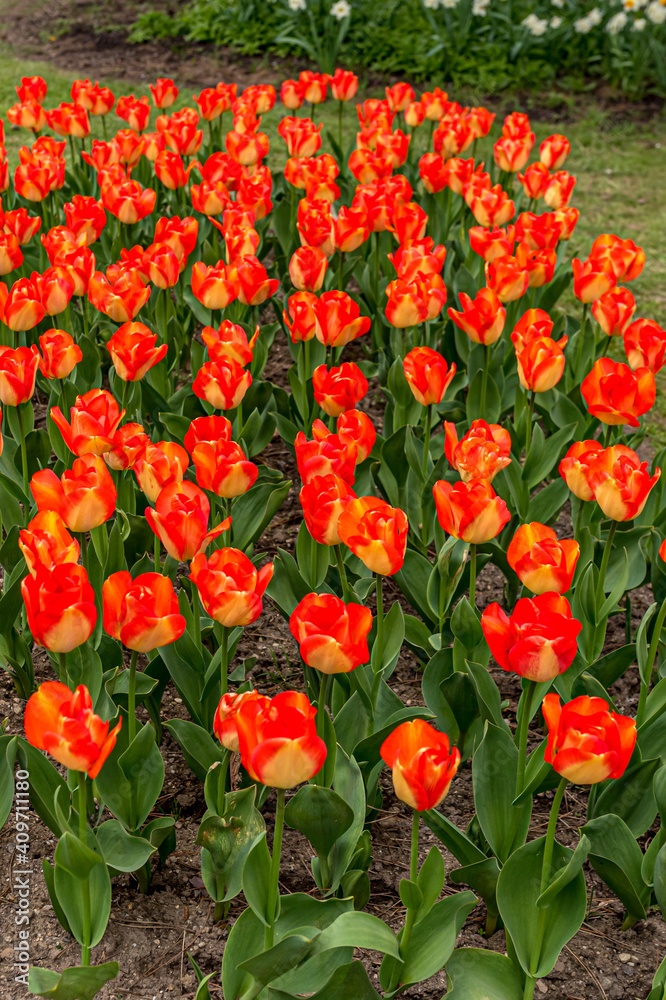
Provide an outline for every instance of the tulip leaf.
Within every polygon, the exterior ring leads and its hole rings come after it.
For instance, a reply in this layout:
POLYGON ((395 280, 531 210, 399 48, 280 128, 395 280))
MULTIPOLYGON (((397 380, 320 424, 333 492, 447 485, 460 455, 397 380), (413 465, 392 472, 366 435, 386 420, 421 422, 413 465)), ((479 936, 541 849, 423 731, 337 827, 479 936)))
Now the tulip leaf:
POLYGON ((459 948, 453 952, 446 966, 448 990, 443 1000, 508 1000, 523 1000, 523 988, 512 962, 505 956, 489 949, 459 948))
MULTIPOLYGON (((338 967, 323 988, 315 993, 310 995, 309 1000, 353 1000, 380 1000, 380 996, 372 986, 364 967, 360 961, 355 961, 338 967)), ((293 993, 288 993, 269 987, 268 994, 268 1000, 298 1000, 293 993)))
POLYGON ((483 373, 480 369, 473 378, 468 389, 466 405, 466 416, 469 423, 477 419, 483 419, 490 423, 498 422, 501 412, 501 397, 495 381, 491 375, 487 375, 485 404, 483 410, 481 405, 482 395, 483 373))
POLYGON ((538 521, 546 525, 551 524, 557 520, 564 505, 569 496, 569 491, 565 481, 559 477, 531 498, 525 520, 530 521, 538 521))
POLYGON ((29 789, 30 803, 41 819, 58 838, 62 832, 62 828, 57 818, 54 802, 55 793, 60 789, 65 789, 65 795, 69 795, 66 783, 58 771, 46 756, 22 738, 18 736, 18 743, 17 754, 22 768, 30 772, 30 785, 29 789))
POLYGON ((278 487, 273 483, 256 484, 247 492, 236 499, 233 505, 231 531, 224 536, 224 544, 233 546, 244 551, 258 540, 284 501, 291 487, 291 480, 284 480, 278 487))
POLYGON ((406 908, 416 910, 423 904, 423 894, 417 883, 407 879, 402 879, 399 884, 399 894, 401 902, 406 908))
POLYGON ((540 429, 539 424, 535 425, 530 453, 524 466, 522 476, 528 482, 530 490, 534 489, 546 479, 560 458, 562 451, 575 437, 576 423, 569 423, 547 437, 542 448, 541 454, 537 456, 534 451, 534 440, 535 432, 540 429))
POLYGON ((397 940, 392 930, 379 918, 371 914, 359 911, 352 910, 341 914, 321 932, 312 945, 311 957, 315 957, 331 949, 348 948, 358 948, 378 952, 398 958, 400 954, 397 940))
MULTIPOLYGON (((612 587, 609 595, 597 610, 596 622, 599 623, 605 621, 615 607, 627 588, 629 573, 629 557, 625 547, 621 561, 622 568, 617 580, 612 587)), ((603 582, 605 593, 605 586, 610 583, 608 574, 603 582)))
POLYGON ((245 862, 258 837, 265 833, 265 824, 263 818, 255 806, 255 787, 228 793, 225 799, 225 816, 209 815, 204 818, 197 833, 196 843, 202 846, 202 876, 209 894, 216 902, 233 899, 241 890, 245 862))
POLYGON ((653 874, 653 881, 654 893, 659 907, 663 916, 666 911, 666 843, 661 847, 655 859, 653 874))
POLYGON ((484 900, 489 915, 497 916, 496 890, 499 873, 499 866, 495 857, 489 857, 471 864, 466 865, 451 872, 451 881, 458 885, 463 884, 467 885, 484 900))
POLYGON ((101 853, 97 853, 84 844, 74 835, 66 830, 59 839, 54 858, 56 869, 61 868, 82 882, 88 879, 94 867, 104 863, 101 853))
POLYGON ((272 917, 268 912, 269 899, 268 894, 271 877, 271 856, 266 841, 265 830, 257 839, 246 857, 242 875, 242 889, 249 906, 262 923, 268 926, 272 917))
POLYGON ((641 837, 651 826, 657 813, 657 805, 653 789, 654 777, 661 764, 659 757, 631 764, 620 778, 609 780, 597 788, 597 793, 589 809, 588 818, 592 819, 608 814, 614 814, 620 817, 626 824, 635 838, 641 837))
POLYGON ((502 715, 500 691, 485 666, 466 659, 465 664, 476 693, 479 709, 482 719, 490 722, 493 726, 510 733, 510 727, 502 715))
POLYGON ((116 819, 111 819, 102 824, 96 831, 97 842, 106 864, 118 871, 127 872, 133 872, 142 867, 155 852, 155 847, 148 841, 142 837, 134 836, 128 833, 116 819))
POLYGON ((29 970, 28 986, 30 993, 52 1000, 92 1000, 98 994, 105 984, 116 977, 119 971, 118 962, 109 962, 98 966, 78 967, 69 967, 61 973, 35 967, 29 970))
MULTIPOLYGON (((399 972, 399 986, 406 986, 426 980, 437 973, 448 961, 453 952, 458 935, 467 917, 477 904, 477 898, 472 892, 465 890, 445 898, 434 904, 429 913, 414 927, 405 950, 400 952, 403 964, 399 972)), ((383 964, 380 971, 380 980, 384 988, 387 988, 383 964)), ((386 962, 386 971, 390 971, 391 963, 386 962)))
POLYGON ((487 860, 486 856, 471 839, 445 816, 434 809, 422 813, 424 821, 429 828, 454 856, 461 865, 470 865, 487 860))
POLYGON ((429 580, 433 570, 432 563, 421 554, 412 549, 408 548, 405 554, 405 560, 402 568, 393 577, 405 597, 431 627, 435 627, 437 620, 436 611, 426 601, 429 580))
POLYGON ((50 901, 56 916, 60 924, 71 937, 74 937, 66 915, 58 899, 55 888, 55 869, 47 859, 42 859, 42 869, 50 901))
MULTIPOLYGON (((538 912, 536 902, 541 894, 540 890, 545 838, 541 837, 518 848, 505 863, 500 873, 497 888, 498 908, 507 932, 514 944, 517 958, 524 972, 536 978, 543 978, 551 972, 563 947, 580 928, 586 912, 587 898, 584 875, 581 870, 552 900, 549 905, 538 912), (537 912, 543 913, 543 918, 535 919, 537 912), (538 958, 534 959, 535 948, 538 948, 538 958), (543 933, 539 948, 540 929, 543 933)), ((551 881, 568 862, 573 852, 555 842, 553 852, 553 869, 551 881)))
POLYGON ((635 645, 637 661, 642 683, 648 684, 648 669, 647 671, 649 649, 648 634, 648 627, 650 622, 656 613, 658 605, 655 601, 644 614, 636 634, 636 641, 635 645))
POLYGON ((384 679, 388 678, 400 653, 404 639, 405 629, 404 615, 400 603, 396 600, 384 618, 383 627, 383 644, 380 651, 375 640, 372 648, 371 655, 372 668, 376 672, 384 671, 384 679))
POLYGON ((18 736, 6 734, 0 737, 0 828, 3 827, 11 811, 14 799, 15 790, 14 783, 14 766, 18 745, 18 736))
POLYGON ((536 904, 539 909, 547 908, 555 898, 577 875, 581 871, 590 849, 590 840, 584 834, 580 837, 579 842, 564 867, 560 868, 546 889, 537 898, 536 904))
POLYGON ((116 744, 96 779, 100 794, 111 811, 128 830, 137 830, 145 821, 161 792, 164 780, 164 762, 155 742, 155 731, 151 725, 138 726, 134 742, 128 747, 129 734, 126 715, 123 713, 123 725, 117 737, 116 744))
POLYGON ((285 822, 291 827, 300 831, 310 842, 319 857, 327 857, 336 842, 351 827, 355 814, 342 797, 330 788, 318 785, 308 784, 302 786, 290 800, 285 811, 285 822))
POLYGON ((208 731, 190 720, 173 719, 163 725, 174 737, 182 749, 187 764, 200 780, 204 781, 209 769, 213 763, 221 763, 224 758, 224 749, 213 738, 208 731))
MULTIPOLYGON (((85 944, 82 882, 79 876, 73 874, 59 863, 59 858, 55 856, 54 888, 56 896, 74 937, 81 944, 85 944)), ((88 943, 93 946, 101 941, 107 926, 111 903, 111 885, 108 867, 99 856, 99 862, 90 868, 88 881, 90 897, 94 904, 91 909, 90 939, 88 943)), ((62 836, 77 839, 67 832, 62 836)), ((56 849, 56 856, 62 842, 62 837, 56 849)))
POLYGON ((317 591, 325 580, 329 565, 330 557, 330 551, 328 546, 316 542, 311 535, 304 520, 300 526, 296 547, 298 566, 301 576, 308 588, 312 591, 317 591))
POLYGON ((518 762, 518 751, 510 735, 506 730, 487 724, 484 738, 474 753, 472 770, 475 806, 479 823, 486 839, 500 862, 504 863, 514 851, 524 843, 529 827, 532 809, 532 799, 527 799, 517 805, 513 804, 515 797, 518 762))
POLYGON ((296 968, 310 951, 313 939, 304 936, 300 934, 293 934, 286 937, 271 948, 243 962, 239 963, 238 967, 241 971, 248 972, 252 977, 256 986, 263 987, 296 968))
POLYGON ((25 574, 25 570, 21 569, 19 578, 11 582, 11 584, 5 583, 5 591, 0 600, 0 634, 4 636, 9 636, 13 626, 23 606, 23 599, 21 589, 21 579, 25 574))
POLYGON ((416 922, 422 919, 430 910, 442 891, 446 876, 445 864, 441 851, 437 846, 432 846, 417 876, 417 882, 422 898, 416 918, 416 922))
POLYGON ((588 669, 588 673, 597 679, 608 690, 626 671, 636 661, 636 646, 633 642, 611 651, 594 662, 588 669))
POLYGON ((618 897, 633 918, 644 919, 650 896, 650 889, 645 884, 642 877, 642 853, 631 830, 620 817, 611 812, 589 821, 581 830, 590 840, 589 860, 596 872, 618 897))

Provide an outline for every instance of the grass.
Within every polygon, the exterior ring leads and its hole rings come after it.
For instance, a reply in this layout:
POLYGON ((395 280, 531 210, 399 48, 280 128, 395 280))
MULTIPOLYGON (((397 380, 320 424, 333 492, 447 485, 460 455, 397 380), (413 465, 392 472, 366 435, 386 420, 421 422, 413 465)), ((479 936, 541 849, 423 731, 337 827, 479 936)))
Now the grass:
MULTIPOLYGON (((663 119, 650 123, 629 121, 619 124, 593 105, 587 105, 583 118, 572 108, 572 123, 565 125, 534 121, 537 143, 554 131, 565 131, 572 144, 572 153, 565 167, 578 178, 572 202, 581 209, 581 218, 570 247, 573 256, 586 256, 593 240, 600 232, 609 232, 632 239, 644 248, 648 259, 644 272, 630 287, 638 303, 637 316, 647 316, 666 326, 666 253, 663 248, 666 229, 666 200, 664 196, 664 168, 666 145, 666 123, 663 119)), ((14 87, 23 75, 43 75, 49 84, 47 104, 51 106, 68 99, 71 82, 83 74, 74 67, 67 73, 46 63, 14 59, 8 46, 0 46, 0 111, 16 101, 14 87)), ((648 435, 655 451, 666 445, 666 369, 658 378, 659 390, 656 404, 647 421, 648 435)), ((271 140, 272 150, 269 166, 280 169, 285 159, 284 147, 275 130, 284 110, 278 102, 275 109, 264 118, 262 126, 271 140)), ((149 92, 144 85, 127 80, 103 80, 117 95, 130 91, 139 96, 149 92)), ((333 101, 318 108, 318 119, 337 136, 337 107, 333 101)), ((8 126, 6 138, 11 160, 15 162, 18 146, 26 141, 27 133, 8 126)), ((356 125, 353 107, 345 108, 345 142, 352 142, 356 125)), ((491 143, 487 140, 485 149, 481 143, 476 155, 488 162, 492 159, 491 143)), ((191 102, 191 91, 184 89, 175 107, 191 102)), ((95 121, 93 136, 101 139, 101 126, 95 121)), ((110 115, 109 125, 120 127, 124 123, 110 115)))

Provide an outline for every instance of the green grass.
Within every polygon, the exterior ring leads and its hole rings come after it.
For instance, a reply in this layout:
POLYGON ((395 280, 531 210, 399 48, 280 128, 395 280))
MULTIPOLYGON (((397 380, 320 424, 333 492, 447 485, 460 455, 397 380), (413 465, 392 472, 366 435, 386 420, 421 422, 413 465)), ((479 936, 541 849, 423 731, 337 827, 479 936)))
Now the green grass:
MULTIPOLYGON (((572 153, 565 167, 578 178, 572 202, 581 209, 581 218, 570 247, 572 255, 586 257, 593 240, 599 233, 610 232, 633 240, 644 248, 648 259, 644 272, 630 287, 638 303, 637 316, 647 316, 666 326, 666 257, 664 237, 666 230, 666 199, 664 195, 664 166, 666 151, 666 121, 615 123, 594 105, 587 105, 583 111, 572 108, 571 124, 541 123, 534 114, 537 143, 554 131, 565 132, 572 144, 572 153)), ((84 74, 74 67, 65 73, 46 63, 13 59, 8 46, 0 46, 0 109, 3 113, 16 100, 14 87, 22 75, 43 75, 49 84, 48 107, 68 99, 71 81, 84 74)), ((648 420, 648 432, 655 451, 666 444, 666 371, 660 375, 657 403, 648 420)), ((273 148, 268 165, 279 169, 285 161, 284 147, 275 130, 283 111, 279 101, 275 109, 265 117, 262 126, 269 136, 273 148)), ((337 136, 337 106, 331 101, 318 109, 318 119, 337 136)), ((145 86, 125 80, 103 80, 117 94, 133 92, 138 96, 149 92, 145 86)), ((18 146, 29 138, 25 130, 14 130, 10 125, 7 129, 7 144, 11 160, 15 162, 18 146)), ((351 142, 356 128, 355 108, 348 106, 345 110, 345 142, 351 142)), ((492 160, 491 141, 477 149, 478 159, 492 160)), ((176 107, 191 102, 191 90, 184 87, 176 107)), ((112 114, 109 118, 110 129, 124 124, 112 114)), ((101 125, 95 120, 94 137, 101 138, 101 125)), ((474 95, 464 95, 466 100, 473 101, 474 95)))

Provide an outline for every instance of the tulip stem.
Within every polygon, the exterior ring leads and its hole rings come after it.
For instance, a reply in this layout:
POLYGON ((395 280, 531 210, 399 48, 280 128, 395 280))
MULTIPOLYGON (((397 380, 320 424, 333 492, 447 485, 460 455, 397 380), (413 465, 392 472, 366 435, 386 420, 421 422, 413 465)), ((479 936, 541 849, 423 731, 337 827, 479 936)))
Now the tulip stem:
POLYGON ((604 448, 608 448, 610 445, 612 435, 613 425, 607 424, 604 440, 604 448))
POLYGON ((376 620, 377 624, 375 641, 375 645, 377 649, 377 654, 375 657, 373 648, 373 663, 374 675, 371 696, 373 719, 376 711, 376 704, 382 675, 383 661, 383 633, 384 617, 383 606, 382 575, 378 573, 376 576, 376 593, 377 611, 376 620))
POLYGON ((339 149, 342 156, 342 148, 343 126, 343 110, 344 104, 341 99, 338 103, 338 129, 339 149))
POLYGON ((28 468, 27 448, 25 431, 22 412, 22 403, 16 407, 19 427, 22 468, 24 495, 25 493, 24 512, 24 523, 27 527, 30 519, 30 482, 28 468))
POLYGON ((580 378, 580 368, 582 357, 585 332, 587 319, 587 315, 589 306, 586 302, 583 307, 582 317, 578 335, 578 345, 576 355, 575 369, 574 374, 576 378, 580 378))
POLYGON ((136 717, 135 713, 136 709, 136 672, 138 653, 136 650, 132 650, 129 670, 128 691, 128 736, 129 746, 133 743, 136 732, 136 717))
POLYGON ((486 405, 489 359, 489 345, 485 344, 484 343, 483 348, 484 353, 483 358, 482 378, 480 404, 480 413, 484 415, 486 405))
POLYGON ((522 711, 519 729, 519 737, 518 748, 519 752, 517 772, 516 796, 520 795, 524 788, 525 780, 527 741, 532 702, 536 688, 536 681, 532 680, 528 680, 526 688, 521 695, 522 711))
MULTIPOLYGON (((89 880, 85 879, 82 883, 82 894, 83 924, 82 935, 84 942, 81 947, 81 966, 90 966, 91 909, 89 880)), ((82 844, 87 846, 87 803, 86 772, 78 771, 78 800, 79 822, 79 838, 82 844)))
POLYGON ((526 431, 525 462, 526 463, 529 456, 532 439, 532 428, 535 403, 535 391, 531 390, 529 394, 528 409, 526 431))
POLYGON ((424 435, 424 446, 422 468, 424 483, 427 481, 428 463, 430 449, 430 445, 432 418, 432 409, 431 405, 426 405, 426 417, 424 435))
POLYGON ((476 586, 477 564, 477 557, 476 544, 472 543, 470 546, 470 573, 469 596, 469 601, 472 607, 475 608, 475 594, 476 586))
POLYGON ((598 607, 603 603, 605 595, 604 583, 607 572, 614 536, 618 526, 618 521, 613 521, 609 530, 605 545, 600 568, 596 596, 596 601, 598 607))
MULTIPOLYGON (((544 892, 548 886, 550 879, 557 821, 562 801, 568 782, 566 778, 562 777, 557 789, 552 805, 544 845, 540 889, 540 894, 544 892)), ((531 973, 527 976, 522 1000, 532 1000, 536 983, 535 973, 538 967, 548 914, 548 906, 539 909, 537 931, 533 946, 530 964, 531 973)))
POLYGON ((337 566, 340 578, 343 598, 344 602, 348 602, 353 598, 353 594, 351 594, 345 567, 344 560, 340 544, 336 544, 334 548, 337 566))
POLYGON ((413 812, 413 817, 411 839, 410 872, 410 880, 415 883, 418 873, 418 854, 419 840, 420 818, 420 812, 416 808, 413 812))
POLYGON ((659 643, 660 636, 666 615, 666 600, 664 600, 658 614, 651 640, 646 664, 645 681, 641 680, 641 687, 638 706, 636 716, 636 724, 637 730, 642 725, 644 717, 647 699, 651 687, 655 662, 659 643))
POLYGON ((228 659, 229 661, 228 649, 229 631, 228 626, 222 626, 221 645, 220 683, 220 696, 226 695, 228 688, 228 659))
POLYGON ((269 926, 265 928, 264 950, 270 949, 274 942, 274 928, 277 916, 276 912, 279 896, 279 876, 283 830, 284 826, 285 798, 285 792, 284 788, 277 788, 277 800, 271 866, 270 881, 268 889, 267 912, 270 921, 269 926))
POLYGON ((574 538, 579 541, 583 515, 584 511, 584 501, 578 498, 578 509, 576 517, 575 527, 574 532, 574 538))
POLYGON ((85 531, 77 532, 80 543, 82 563, 83 568, 84 568, 88 574, 89 567, 88 548, 87 534, 85 531))
POLYGON ((343 267, 344 259, 342 250, 338 250, 339 259, 338 268, 338 287, 340 291, 343 291, 343 267))
POLYGON ((158 535, 155 535, 154 540, 154 562, 155 572, 161 573, 161 541, 158 535))
POLYGON ((317 705, 316 726, 318 735, 324 740, 325 726, 325 720, 326 704, 328 695, 329 681, 330 675, 321 671, 319 694, 317 705))
POLYGON ((61 682, 68 685, 67 669, 66 660, 66 653, 62 652, 58 653, 59 667, 59 675, 61 682))

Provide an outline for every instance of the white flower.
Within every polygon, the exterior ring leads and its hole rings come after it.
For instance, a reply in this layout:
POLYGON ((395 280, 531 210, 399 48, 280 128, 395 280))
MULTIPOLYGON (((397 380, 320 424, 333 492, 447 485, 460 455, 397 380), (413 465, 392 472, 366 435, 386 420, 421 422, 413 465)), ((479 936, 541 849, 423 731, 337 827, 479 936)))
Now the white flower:
POLYGON ((562 22, 562 18, 558 16, 553 16, 550 20, 550 28, 556 29, 561 26, 562 22))
POLYGON ((651 22, 655 24, 663 24, 666 20, 666 6, 661 4, 660 0, 651 0, 646 9, 646 15, 651 22))
POLYGON ((619 11, 609 19, 606 25, 606 29, 608 33, 614 35, 618 33, 626 26, 628 19, 628 15, 623 11, 619 11))
POLYGON ((288 0, 288 5, 291 10, 295 12, 301 11, 307 8, 306 0, 288 0))
POLYGON ((546 33, 549 21, 539 18, 536 14, 532 13, 523 19, 522 23, 529 31, 533 36, 538 37, 546 33))
POLYGON ((634 21, 633 28, 634 31, 642 32, 645 28, 647 23, 645 18, 638 18, 634 21))
POLYGON ((455 8, 458 4, 459 0, 440 0, 440 6, 446 9, 450 9, 455 8))
POLYGON ((552 6, 553 6, 559 9, 563 8, 565 4, 565 0, 551 0, 552 6))
POLYGON ((341 20, 349 16, 351 12, 351 7, 347 0, 337 0, 332 6, 330 12, 332 16, 338 20, 341 20))
POLYGON ((589 20, 591 25, 594 26, 599 25, 603 19, 601 11, 599 8, 594 8, 588 12, 587 17, 589 20))
POLYGON ((436 9, 439 5, 439 0, 423 0, 424 7, 428 9, 436 9))
POLYGON ((588 17, 584 17, 574 21, 574 28, 576 32, 582 34, 586 34, 591 31, 593 26, 588 17))
POLYGON ((481 17, 486 16, 491 0, 473 0, 472 11, 473 16, 479 16, 481 17))

